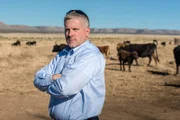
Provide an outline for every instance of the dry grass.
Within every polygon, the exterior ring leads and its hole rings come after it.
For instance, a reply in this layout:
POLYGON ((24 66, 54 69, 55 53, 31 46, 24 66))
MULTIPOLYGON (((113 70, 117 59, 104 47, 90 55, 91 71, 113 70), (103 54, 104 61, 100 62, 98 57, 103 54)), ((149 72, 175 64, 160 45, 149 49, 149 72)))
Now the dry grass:
MULTIPOLYGON (((107 60, 106 71, 105 69, 106 87, 106 100, 104 108, 100 118, 103 120, 153 120, 157 119, 168 120, 176 120, 180 119, 179 114, 179 96, 180 90, 175 87, 168 87, 164 84, 171 86, 180 85, 180 80, 179 76, 174 76, 175 70, 175 66, 172 51, 175 45, 168 45, 164 47, 158 44, 158 51, 160 62, 156 67, 154 61, 152 61, 151 67, 147 67, 148 59, 146 58, 139 58, 140 66, 132 65, 132 73, 119 71, 119 61, 115 60, 107 60), (158 71, 170 74, 166 76, 155 74, 147 71, 158 71)), ((1 107, 0 112, 1 119, 6 120, 12 119, 15 120, 32 120, 50 119, 47 112, 47 108, 49 97, 46 93, 42 93, 35 88, 33 84, 34 75, 41 67, 49 63, 56 54, 51 52, 52 48, 55 43, 59 44, 65 42, 63 34, 21 34, 17 33, 15 34, 0 34, 0 55, 0 92, 1 98, 0 103, 1 107), (30 40, 37 40, 37 46, 27 46, 25 43, 30 40), (21 46, 12 46, 10 45, 18 39, 21 41, 21 46)), ((152 42, 153 38, 159 41, 168 41, 180 36, 156 35, 123 35, 105 34, 107 35, 99 34, 92 34, 89 39, 96 45, 109 45, 111 49, 111 58, 117 59, 116 44, 125 40, 129 40, 133 43, 145 43, 152 42)))

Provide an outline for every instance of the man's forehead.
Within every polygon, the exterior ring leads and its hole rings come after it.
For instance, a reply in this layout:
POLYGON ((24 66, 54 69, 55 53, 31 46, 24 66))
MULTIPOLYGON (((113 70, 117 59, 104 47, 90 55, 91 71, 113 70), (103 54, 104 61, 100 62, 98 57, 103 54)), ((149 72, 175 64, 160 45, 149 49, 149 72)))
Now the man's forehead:
POLYGON ((67 20, 66 20, 64 24, 64 26, 85 26, 85 21, 81 18, 72 18, 67 20))

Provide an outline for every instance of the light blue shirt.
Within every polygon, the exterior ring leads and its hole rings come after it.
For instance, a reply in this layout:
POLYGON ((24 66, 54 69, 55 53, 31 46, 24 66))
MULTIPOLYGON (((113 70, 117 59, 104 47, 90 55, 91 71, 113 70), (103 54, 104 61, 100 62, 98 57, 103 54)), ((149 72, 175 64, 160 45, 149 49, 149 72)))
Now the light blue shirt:
POLYGON ((105 60, 99 49, 88 40, 81 45, 73 49, 66 48, 62 51, 58 53, 52 61, 47 65, 38 71, 35 76, 34 83, 35 87, 42 91, 46 91, 50 95, 49 112, 51 117, 57 120, 83 120, 94 116, 98 116, 101 113, 105 99, 105 82, 104 78, 105 60), (59 73, 63 75, 55 81, 52 80, 52 75, 59 73))

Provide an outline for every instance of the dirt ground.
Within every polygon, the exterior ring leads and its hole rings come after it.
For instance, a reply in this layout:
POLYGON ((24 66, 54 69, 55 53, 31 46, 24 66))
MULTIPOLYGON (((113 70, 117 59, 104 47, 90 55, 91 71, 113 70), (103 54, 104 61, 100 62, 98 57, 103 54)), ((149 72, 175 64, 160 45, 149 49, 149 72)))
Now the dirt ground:
MULTIPOLYGON (((152 60, 151 66, 147 68, 148 58, 139 58, 138 60, 140 65, 136 66, 134 62, 131 71, 133 72, 128 72, 126 67, 126 72, 120 71, 119 61, 117 59, 116 45, 117 43, 127 39, 134 43, 145 43, 152 42, 153 39, 157 39, 160 41, 166 41, 167 43, 176 36, 172 36, 128 35, 114 36, 120 38, 110 38, 110 35, 108 39, 104 39, 108 36, 100 36, 96 35, 92 41, 95 45, 109 45, 111 49, 111 59, 107 60, 107 63, 105 71, 106 89, 106 99, 102 113, 100 116, 100 120, 180 120, 180 75, 174 76, 175 72, 175 64, 172 50, 176 46, 173 44, 167 44, 165 47, 158 43, 158 53, 160 61, 156 67, 154 60, 152 60)), ((38 90, 34 87, 33 83, 35 72, 48 63, 54 57, 56 53, 52 53, 52 46, 56 43, 65 43, 65 40, 37 40, 37 46, 28 46, 24 43, 29 40, 21 40, 21 46, 12 47, 11 45, 16 39, 5 40, 1 39, 0 42, 0 104, 0 120, 51 120, 48 114, 49 95, 38 90)), ((6 35, 10 38, 13 36, 6 35)))

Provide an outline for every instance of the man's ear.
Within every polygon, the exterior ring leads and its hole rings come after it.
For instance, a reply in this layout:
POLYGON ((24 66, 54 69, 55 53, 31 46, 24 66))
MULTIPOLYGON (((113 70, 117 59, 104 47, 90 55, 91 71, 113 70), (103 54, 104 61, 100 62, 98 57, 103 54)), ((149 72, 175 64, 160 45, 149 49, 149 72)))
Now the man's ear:
POLYGON ((91 30, 88 26, 86 29, 86 36, 88 37, 90 33, 90 29, 91 30))

